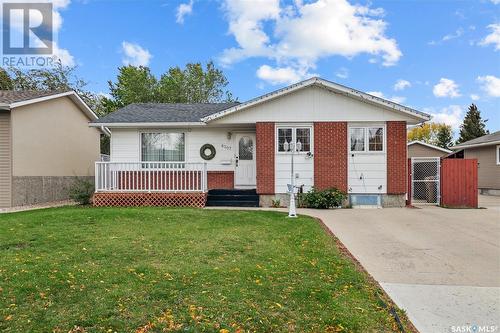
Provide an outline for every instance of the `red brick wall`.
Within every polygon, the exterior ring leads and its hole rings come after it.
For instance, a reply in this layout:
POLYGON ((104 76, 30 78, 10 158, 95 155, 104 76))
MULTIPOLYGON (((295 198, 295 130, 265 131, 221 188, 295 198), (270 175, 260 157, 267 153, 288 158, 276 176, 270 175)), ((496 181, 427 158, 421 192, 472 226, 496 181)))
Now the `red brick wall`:
POLYGON ((208 189, 234 189, 234 171, 207 171, 207 183, 208 189))
POLYGON ((404 194, 407 190, 407 139, 406 122, 402 121, 389 121, 387 124, 387 194, 404 194))
POLYGON ((347 165, 348 161, 347 148, 347 122, 314 122, 314 185, 319 189, 334 187, 347 192, 347 165))
POLYGON ((274 194, 275 188, 275 177, 274 173, 275 167, 275 126, 273 122, 266 122, 262 123, 258 122, 256 125, 256 166, 257 194, 274 194))

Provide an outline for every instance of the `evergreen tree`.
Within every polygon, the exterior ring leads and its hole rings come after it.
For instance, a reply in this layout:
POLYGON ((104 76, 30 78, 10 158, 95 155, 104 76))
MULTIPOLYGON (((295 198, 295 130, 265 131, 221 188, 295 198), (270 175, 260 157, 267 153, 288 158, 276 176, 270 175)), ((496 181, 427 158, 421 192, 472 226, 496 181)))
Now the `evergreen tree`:
POLYGON ((442 148, 447 149, 452 145, 452 139, 453 141, 451 126, 441 126, 439 130, 436 137, 436 145, 442 148))
POLYGON ((460 127, 460 134, 457 144, 461 143, 489 134, 489 132, 486 128, 486 124, 487 120, 483 120, 481 117, 480 111, 474 103, 469 106, 469 107, 462 124, 460 127))

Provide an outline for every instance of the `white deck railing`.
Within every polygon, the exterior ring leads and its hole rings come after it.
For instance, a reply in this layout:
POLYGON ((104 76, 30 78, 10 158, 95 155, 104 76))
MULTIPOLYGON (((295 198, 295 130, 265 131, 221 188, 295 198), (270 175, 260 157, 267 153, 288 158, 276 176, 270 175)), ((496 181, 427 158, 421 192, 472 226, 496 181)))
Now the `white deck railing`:
POLYGON ((95 167, 95 186, 96 192, 206 192, 207 188, 207 168, 206 163, 155 162, 96 162, 95 167))

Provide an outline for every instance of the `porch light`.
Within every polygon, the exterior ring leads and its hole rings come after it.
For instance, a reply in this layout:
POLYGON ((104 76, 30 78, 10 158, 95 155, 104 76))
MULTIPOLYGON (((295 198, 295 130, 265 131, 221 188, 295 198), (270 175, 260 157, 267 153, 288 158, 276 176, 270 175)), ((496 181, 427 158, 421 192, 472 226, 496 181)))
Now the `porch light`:
POLYGON ((291 182, 288 187, 290 194, 289 213, 288 217, 295 218, 297 217, 296 212, 295 195, 294 190, 295 192, 295 186, 294 163, 294 156, 295 152, 300 152, 302 149, 302 144, 299 140, 295 143, 291 142, 290 143, 285 141, 283 144, 283 150, 286 152, 291 151, 291 182))

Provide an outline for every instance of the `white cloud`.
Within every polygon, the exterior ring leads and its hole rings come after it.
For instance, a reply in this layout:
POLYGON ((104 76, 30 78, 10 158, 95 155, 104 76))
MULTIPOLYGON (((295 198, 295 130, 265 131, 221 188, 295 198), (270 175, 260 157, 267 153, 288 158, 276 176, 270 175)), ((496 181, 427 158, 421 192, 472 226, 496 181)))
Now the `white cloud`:
POLYGON ((382 92, 378 91, 371 91, 367 93, 373 96, 385 99, 391 101, 395 103, 400 104, 404 103, 406 101, 406 97, 400 96, 398 96, 386 97, 382 92))
POLYGON ((478 82, 482 83, 482 87, 481 87, 489 96, 494 97, 500 97, 500 78, 496 77, 492 75, 487 75, 485 76, 479 76, 477 79, 478 82))
POLYGON ((470 99, 474 101, 476 101, 480 99, 480 96, 476 94, 470 94, 470 99))
POLYGON ((458 28, 454 33, 448 34, 444 36, 443 35, 442 41, 446 41, 458 38, 463 35, 464 31, 463 28, 458 28))
POLYGON ((152 56, 148 50, 143 48, 140 45, 133 43, 128 42, 123 40, 122 45, 122 49, 124 56, 122 60, 123 64, 127 65, 142 66, 147 66, 149 63, 152 56))
POLYGON ((394 88, 395 91, 400 91, 405 89, 411 87, 411 83, 410 82, 406 80, 400 79, 395 83, 394 88))
POLYGON ((349 72, 347 68, 343 67, 342 66, 335 74, 336 76, 342 79, 345 79, 349 77, 349 72))
POLYGON ((262 65, 257 71, 257 77, 260 79, 270 83, 274 85, 281 84, 288 84, 293 83, 299 81, 304 78, 305 74, 297 72, 294 68, 288 67, 278 68, 274 68, 267 65, 262 65))
POLYGON ((464 111, 462 107, 458 105, 451 105, 436 111, 434 108, 425 108, 424 111, 432 115, 432 122, 437 123, 444 123, 451 126, 454 130, 458 129, 463 119, 464 111))
POLYGON ((439 82, 439 83, 434 86, 433 91, 434 96, 439 97, 448 97, 453 98, 461 96, 458 86, 453 80, 445 78, 441 78, 439 82))
POLYGON ((71 0, 52 0, 51 3, 53 4, 53 8, 58 9, 64 9, 69 6, 69 5, 71 2, 71 0))
POLYGON ((428 43, 430 45, 438 45, 445 42, 461 37, 464 33, 464 29, 461 27, 454 32, 444 36, 438 41, 433 40, 428 43))
POLYGON ((500 23, 496 23, 498 24, 491 24, 487 26, 492 32, 479 42, 479 45, 486 46, 491 44, 494 45, 495 50, 498 51, 500 50, 500 23))
POLYGON ((389 99, 392 101, 398 104, 401 104, 405 102, 406 101, 406 97, 400 96, 393 96, 389 99))
POLYGON ((219 59, 222 65, 231 65, 238 61, 251 57, 262 57, 275 61, 278 67, 293 67, 296 71, 305 72, 315 68, 317 61, 322 58, 338 55, 350 58, 362 53, 366 53, 381 58, 383 66, 395 65, 402 55, 395 40, 386 36, 385 32, 387 24, 381 17, 384 11, 379 8, 373 9, 367 6, 351 5, 347 0, 318 0, 310 2, 295 1, 294 5, 282 5, 279 0, 258 0, 254 1, 238 0, 225 0, 223 7, 229 24, 229 33, 235 37, 238 46, 224 50, 219 59))
POLYGON ((494 4, 500 4, 500 0, 492 0, 490 1, 494 4))
POLYGON ((383 98, 384 98, 384 94, 382 92, 378 91, 368 91, 370 92, 366 92, 369 94, 376 97, 383 98))
POLYGON ((72 67, 76 65, 75 60, 74 58, 67 49, 63 49, 58 47, 58 45, 54 43, 53 48, 53 55, 55 59, 60 61, 63 66, 67 66, 72 67))
POLYGON ((180 24, 183 24, 184 22, 184 18, 186 15, 190 15, 192 14, 193 4, 193 0, 191 0, 187 3, 183 3, 181 4, 177 7, 176 18, 176 22, 180 24))

